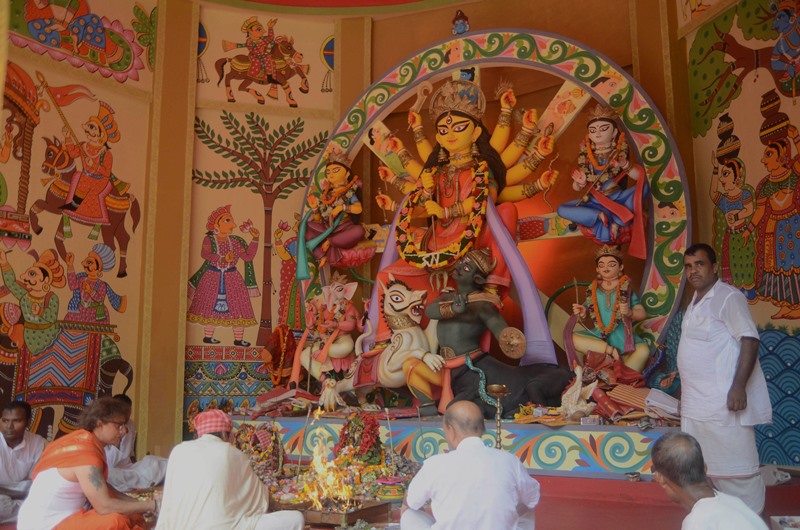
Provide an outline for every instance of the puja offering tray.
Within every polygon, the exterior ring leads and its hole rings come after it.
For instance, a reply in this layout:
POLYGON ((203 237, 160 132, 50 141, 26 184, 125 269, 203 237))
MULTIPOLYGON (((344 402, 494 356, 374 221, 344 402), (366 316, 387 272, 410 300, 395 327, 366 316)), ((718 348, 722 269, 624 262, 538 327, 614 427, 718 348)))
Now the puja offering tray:
POLYGON ((297 505, 279 503, 279 509, 298 510, 304 514, 306 524, 317 525, 344 526, 352 526, 357 520, 361 519, 367 522, 380 522, 389 521, 391 507, 391 502, 376 500, 361 501, 358 506, 353 507, 346 511, 318 510, 310 507, 305 509, 301 508, 297 505))

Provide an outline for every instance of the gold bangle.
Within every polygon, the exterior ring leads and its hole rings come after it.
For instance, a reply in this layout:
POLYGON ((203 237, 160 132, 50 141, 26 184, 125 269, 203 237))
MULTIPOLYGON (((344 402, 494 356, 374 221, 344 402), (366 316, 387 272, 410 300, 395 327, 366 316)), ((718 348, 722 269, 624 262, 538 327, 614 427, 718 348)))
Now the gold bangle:
POLYGON ((523 127, 517 134, 514 140, 514 144, 520 147, 525 148, 528 144, 533 133, 534 132, 523 127))
POLYGON ((531 172, 533 172, 537 169, 541 162, 541 160, 536 157, 531 156, 526 158, 522 163, 523 167, 531 172))
POLYGON ((502 109, 500 114, 498 118, 498 126, 510 127, 511 123, 511 109, 502 109))
POLYGON ((542 191, 542 187, 537 180, 536 182, 534 182, 523 184, 523 194, 526 198, 530 198, 542 191))
POLYGON ((398 152, 398 157, 404 169, 409 163, 412 159, 412 156, 406 147, 405 147, 398 152))

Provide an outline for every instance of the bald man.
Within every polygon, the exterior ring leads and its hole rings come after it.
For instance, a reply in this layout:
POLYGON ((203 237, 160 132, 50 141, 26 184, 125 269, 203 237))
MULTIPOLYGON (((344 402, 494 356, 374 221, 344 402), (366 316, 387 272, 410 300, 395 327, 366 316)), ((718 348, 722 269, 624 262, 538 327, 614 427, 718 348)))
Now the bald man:
POLYGON ((452 402, 445 412, 443 426, 450 452, 430 457, 409 485, 401 519, 401 530, 434 529, 440 530, 453 529, 493 530, 498 528, 530 530, 534 528, 534 509, 540 498, 540 487, 514 455, 485 445, 480 438, 485 431, 483 415, 479 407, 471 401, 452 402), (422 509, 430 501, 432 516, 422 509))
POLYGON ((654 481, 664 489, 672 501, 682 506, 689 512, 682 524, 682 530, 704 530, 720 528, 731 530, 767 530, 767 526, 762 519, 739 498, 723 493, 714 489, 708 479, 701 446, 695 438, 686 433, 674 432, 665 435, 658 439, 652 448, 652 465, 654 473, 654 481))

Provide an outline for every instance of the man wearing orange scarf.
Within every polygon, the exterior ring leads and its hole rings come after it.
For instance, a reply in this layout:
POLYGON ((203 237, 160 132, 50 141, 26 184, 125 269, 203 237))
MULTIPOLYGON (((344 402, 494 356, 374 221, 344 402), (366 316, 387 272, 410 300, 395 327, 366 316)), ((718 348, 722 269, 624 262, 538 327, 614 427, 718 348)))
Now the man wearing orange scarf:
POLYGON ((157 512, 157 500, 138 501, 119 493, 107 484, 107 467, 104 450, 105 445, 118 444, 125 432, 130 410, 128 403, 110 398, 100 398, 94 402, 84 414, 82 428, 59 439, 48 445, 33 473, 33 483, 28 497, 20 509, 17 528, 21 530, 145 530, 144 521, 140 514, 147 512, 157 512), (86 509, 87 501, 93 509, 86 509))

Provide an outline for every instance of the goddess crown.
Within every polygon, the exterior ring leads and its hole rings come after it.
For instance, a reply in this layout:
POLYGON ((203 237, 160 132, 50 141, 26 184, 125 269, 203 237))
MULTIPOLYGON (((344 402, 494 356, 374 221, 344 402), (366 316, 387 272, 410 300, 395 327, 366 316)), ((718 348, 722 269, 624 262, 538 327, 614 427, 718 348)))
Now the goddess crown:
POLYGON ((486 108, 486 99, 478 85, 469 81, 459 80, 447 82, 434 93, 429 107, 430 117, 434 121, 445 113, 453 111, 459 111, 471 117, 477 121, 481 120, 486 108))
POLYGON ((597 120, 606 120, 610 121, 615 122, 618 117, 617 112, 610 107, 599 104, 590 111, 588 121, 589 124, 597 120))
POLYGON ((326 149, 324 157, 326 164, 333 164, 331 163, 339 164, 350 169, 352 163, 338 143, 331 142, 326 149))
POLYGON ((608 256, 613 257, 617 259, 621 262, 623 259, 623 255, 619 247, 605 244, 595 251, 595 261, 599 260, 602 257, 608 256))

